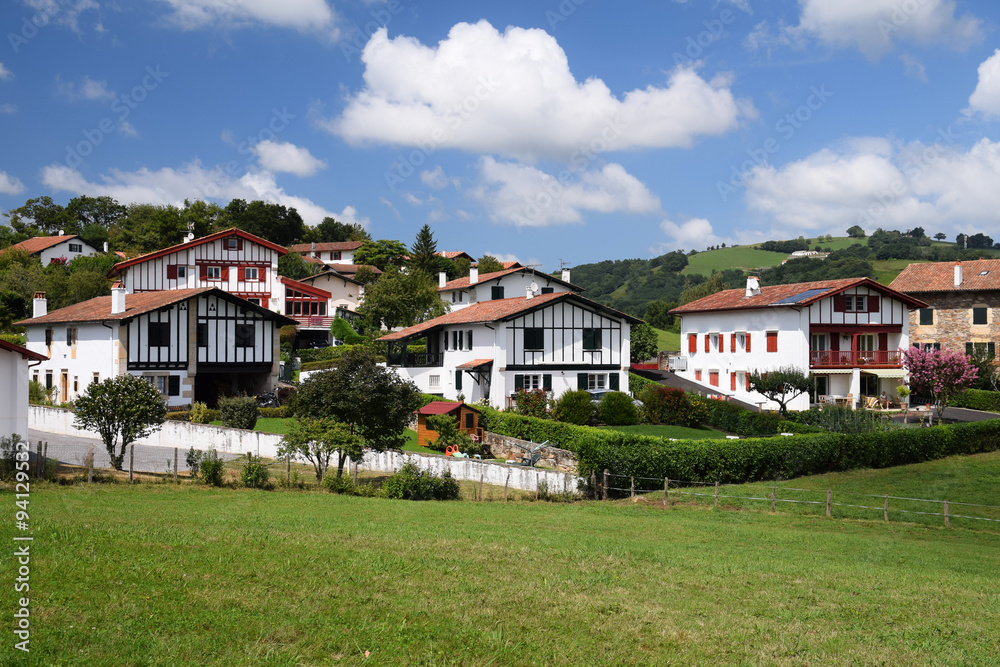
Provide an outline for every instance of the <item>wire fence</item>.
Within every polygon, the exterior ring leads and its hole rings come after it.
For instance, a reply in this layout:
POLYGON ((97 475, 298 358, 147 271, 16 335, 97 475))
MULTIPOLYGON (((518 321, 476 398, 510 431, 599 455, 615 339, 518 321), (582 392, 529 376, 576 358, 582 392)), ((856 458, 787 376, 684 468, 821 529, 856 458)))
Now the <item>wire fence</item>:
POLYGON ((780 506, 802 513, 817 513, 823 507, 826 517, 866 519, 880 518, 887 522, 893 519, 921 523, 940 523, 949 528, 954 520, 969 521, 961 525, 994 525, 1000 522, 1000 506, 885 494, 874 494, 832 489, 809 489, 780 485, 776 482, 729 485, 707 482, 627 476, 604 472, 602 495, 606 500, 609 495, 627 495, 634 498, 662 492, 664 506, 679 499, 711 504, 717 507, 721 499, 727 506, 759 508, 760 503, 769 503, 772 513, 780 506))

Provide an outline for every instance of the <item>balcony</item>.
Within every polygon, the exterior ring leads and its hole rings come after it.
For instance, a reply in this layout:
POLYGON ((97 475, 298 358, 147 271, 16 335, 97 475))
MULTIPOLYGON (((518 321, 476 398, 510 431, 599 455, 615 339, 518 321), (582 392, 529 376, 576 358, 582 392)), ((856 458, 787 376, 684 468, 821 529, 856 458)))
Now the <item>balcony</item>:
POLYGON ((319 328, 329 329, 330 326, 334 318, 329 316, 307 315, 290 315, 290 317, 295 320, 300 327, 319 328))
POLYGON ((902 353, 898 350, 882 350, 874 351, 852 350, 843 351, 810 351, 810 368, 874 367, 887 368, 900 368, 902 364, 902 353))
POLYGON ((387 364, 390 366, 399 366, 411 368, 422 368, 439 367, 443 366, 444 353, 410 353, 392 352, 387 355, 387 364))

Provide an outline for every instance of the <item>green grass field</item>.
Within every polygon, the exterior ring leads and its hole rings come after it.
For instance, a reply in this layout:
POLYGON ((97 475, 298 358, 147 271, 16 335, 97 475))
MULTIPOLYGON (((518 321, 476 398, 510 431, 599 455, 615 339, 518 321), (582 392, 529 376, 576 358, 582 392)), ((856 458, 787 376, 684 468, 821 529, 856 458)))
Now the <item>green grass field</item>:
MULTIPOLYGON (((262 417, 257 420, 254 430, 262 432, 278 434, 284 434, 288 432, 288 428, 295 420, 292 418, 264 418, 262 417)), ((221 420, 209 422, 212 425, 219 426, 223 425, 221 420)))
POLYGON ((722 248, 712 251, 701 252, 688 257, 689 264, 681 273, 686 274, 701 274, 709 277, 714 270, 719 271, 726 269, 738 269, 751 270, 763 267, 775 266, 788 257, 787 253, 779 253, 760 250, 748 246, 722 248))
POLYGON ((658 350, 676 351, 680 350, 680 332, 672 332, 654 328, 654 330, 657 334, 658 338, 658 350))
POLYGON ((709 427, 701 428, 690 428, 678 426, 641 424, 630 426, 603 426, 599 428, 624 432, 666 438, 698 440, 699 439, 724 439, 727 433, 709 427))
MULTIPOLYGON (((653 503, 414 502, 344 497, 318 492, 267 492, 159 484, 74 486, 32 485, 31 654, 14 656, 10 636, 0 649, 2 664, 298 665, 309 664, 459 665, 808 664, 996 664, 1000 632, 1000 596, 995 585, 1000 559, 1000 531, 943 528, 706 507, 696 503, 673 504, 667 510, 653 503)), ((1000 464, 994 457, 977 472, 995 480, 1000 464)), ((14 609, 13 586, 4 586, 6 609, 14 609)), ((4 536, 10 542, 13 525, 7 521, 4 536)), ((13 507, 12 492, 1 495, 13 507)))

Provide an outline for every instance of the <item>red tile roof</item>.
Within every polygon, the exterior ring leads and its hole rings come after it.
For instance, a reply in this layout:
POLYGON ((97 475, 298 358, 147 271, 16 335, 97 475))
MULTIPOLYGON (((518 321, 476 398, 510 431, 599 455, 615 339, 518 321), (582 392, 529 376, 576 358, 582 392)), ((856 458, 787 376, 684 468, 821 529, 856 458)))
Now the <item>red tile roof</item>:
POLYGON ((22 346, 0 339, 0 349, 5 349, 21 355, 22 359, 39 361, 43 361, 49 359, 46 355, 34 352, 22 346))
POLYGON ((295 244, 289 247, 291 251, 303 254, 310 252, 313 250, 320 251, 351 251, 356 250, 365 242, 361 241, 348 241, 344 242, 330 242, 316 243, 315 247, 310 243, 295 244))
POLYGON ((310 283, 316 279, 326 276, 334 277, 357 285, 363 285, 361 283, 347 275, 330 270, 325 271, 302 278, 302 282, 308 282, 310 283))
POLYGON ((927 306, 923 302, 908 296, 868 278, 849 278, 834 280, 818 281, 761 287, 760 294, 746 297, 744 288, 726 290, 702 298, 674 309, 670 312, 677 314, 731 310, 754 309, 777 307, 801 307, 858 286, 865 286, 898 300, 915 308, 927 306), (792 298, 800 294, 812 290, 822 290, 822 292, 810 294, 799 300, 778 304, 777 302, 792 298))
POLYGON ((59 244, 79 237, 76 235, 64 235, 62 236, 35 237, 13 245, 10 247, 20 249, 32 255, 59 244))
POLYGON ((910 263, 889 286, 897 291, 909 293, 1000 290, 1000 259, 982 259, 960 262, 962 269, 962 283, 957 288, 954 284, 954 269, 957 262, 910 263))
POLYGON ((516 268, 520 268, 523 266, 519 262, 515 261, 511 261, 507 262, 501 262, 505 269, 516 268))
MULTIPOLYGON (((518 265, 501 271, 479 274, 477 285, 483 283, 508 275, 518 273, 524 273, 533 270, 528 268, 518 265)), ((439 287, 438 291, 447 291, 461 289, 468 289, 471 285, 469 276, 447 282, 444 286, 439 287)), ((568 287, 577 292, 583 291, 583 288, 546 274, 537 274, 533 271, 532 275, 540 275, 543 280, 549 280, 568 287)))
POLYGON ((234 235, 270 249, 281 255, 287 254, 286 248, 245 231, 235 228, 230 228, 213 234, 174 245, 164 249, 138 256, 115 265, 108 275, 110 277, 119 275, 121 270, 146 261, 171 254, 182 249, 211 242, 218 239, 229 237, 234 235))
POLYGON ((398 341, 421 335, 431 330, 450 325, 493 322, 506 320, 526 312, 563 300, 571 300, 621 318, 632 323, 637 323, 641 320, 592 301, 571 292, 562 292, 539 295, 532 298, 520 297, 479 302, 458 310, 399 331, 391 333, 378 339, 385 341, 398 341))
POLYGON ((340 274, 353 275, 357 273, 359 269, 366 268, 374 274, 379 275, 384 272, 374 266, 370 265, 347 264, 331 263, 325 263, 328 268, 340 274))
POLYGON ((438 254, 446 258, 453 260, 457 258, 464 257, 475 263, 476 258, 464 251, 442 251, 438 253, 438 254))
POLYGON ((470 370, 478 368, 486 365, 491 364, 495 361, 492 359, 477 359, 475 360, 458 365, 456 368, 465 370, 466 369, 470 370))
POLYGON ((415 411, 417 414, 426 415, 436 415, 447 414, 459 408, 463 405, 463 402, 437 401, 433 401, 415 411))
POLYGON ((329 299, 332 295, 329 291, 324 290, 311 284, 299 281, 283 276, 279 276, 280 281, 284 284, 288 286, 325 299, 329 299))

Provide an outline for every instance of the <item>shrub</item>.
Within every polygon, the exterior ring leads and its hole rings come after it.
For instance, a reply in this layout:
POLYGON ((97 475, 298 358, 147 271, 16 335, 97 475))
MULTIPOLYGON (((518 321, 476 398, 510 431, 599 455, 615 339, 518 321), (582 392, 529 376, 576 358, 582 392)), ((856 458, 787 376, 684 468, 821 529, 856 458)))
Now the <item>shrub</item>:
POLYGON ((514 411, 518 414, 539 418, 543 418, 547 417, 547 395, 545 391, 541 390, 528 390, 520 389, 515 393, 514 400, 514 411))
POLYGON ((346 477, 339 478, 332 475, 323 477, 322 487, 333 493, 344 495, 367 497, 376 497, 379 493, 379 489, 372 484, 368 483, 363 483, 355 484, 350 478, 346 477))
POLYGON ((199 466, 199 471, 205 483, 217 487, 221 487, 223 483, 223 472, 224 464, 223 460, 219 458, 213 449, 207 454, 202 454, 199 466))
POLYGON ((591 394, 585 390, 573 390, 565 392, 553 405, 553 416, 555 420, 578 425, 589 425, 594 415, 595 407, 591 401, 591 394))
POLYGON ((400 470, 385 481, 381 488, 381 493, 385 498, 420 500, 444 500, 457 499, 459 495, 459 485, 446 470, 442 476, 438 477, 429 471, 422 471, 414 463, 407 463, 400 470))
POLYGON ((641 392, 638 397, 643 404, 642 412, 646 421, 655 424, 666 424, 693 427, 699 426, 704 420, 704 410, 699 408, 693 409, 687 393, 678 388, 655 384, 646 386, 641 392))
POLYGON ((432 415, 427 417, 426 422, 428 429, 437 432, 438 436, 433 442, 429 444, 429 448, 439 451, 445 451, 448 446, 457 445, 460 452, 470 455, 482 454, 482 444, 472 441, 468 433, 460 430, 456 419, 448 415, 432 415))
POLYGON ((39 381, 31 380, 29 383, 29 403, 38 405, 45 404, 51 404, 51 397, 55 389, 46 390, 43 384, 39 381))
POLYGON ((948 404, 951 406, 993 412, 1000 412, 1000 392, 980 390, 976 389, 967 389, 952 398, 948 404))
POLYGON ((223 426, 251 430, 255 427, 259 412, 256 399, 250 396, 235 396, 220 398, 219 404, 223 426))
POLYGON ((632 399, 627 393, 611 391, 605 394, 598 405, 598 418, 607 425, 634 425, 638 422, 637 409, 632 399))
POLYGON ((766 412, 762 413, 748 410, 728 401, 713 399, 707 399, 693 394, 689 394, 691 409, 700 411, 704 415, 702 422, 721 430, 745 436, 770 436, 781 432, 779 427, 782 417, 777 413, 766 412))
POLYGON ((195 402, 192 406, 190 413, 189 418, 192 423, 197 423, 206 424, 221 418, 221 412, 218 410, 210 410, 204 402, 195 402))
POLYGON ((203 453, 192 446, 187 453, 185 460, 193 478, 197 478, 199 474, 200 464, 203 457, 203 453))
POLYGON ((165 419, 175 421, 189 421, 189 411, 173 411, 165 413, 165 419))
POLYGON ((279 335, 280 344, 283 346, 287 345, 291 346, 294 342, 297 333, 297 329, 296 325, 287 325, 282 327, 281 327, 279 335))
MULTIPOLYGON (((902 427, 889 420, 883 420, 880 414, 862 408, 855 410, 848 406, 836 406, 828 405, 823 407, 815 406, 809 410, 790 413, 788 418, 799 424, 811 427, 818 427, 821 432, 863 433, 896 429, 902 427)), ((791 430, 782 426, 780 430, 791 430)))
POLYGON ((20 458, 22 470, 30 470, 34 467, 30 465, 29 458, 29 449, 23 446, 19 446, 19 443, 26 442, 22 440, 19 434, 15 433, 10 436, 6 436, 0 437, 0 478, 5 479, 9 479, 13 478, 18 467, 18 458, 19 448, 21 454, 20 458))
POLYGON ((292 412, 288 409, 288 405, 279 407, 259 408, 259 413, 261 418, 287 418, 292 416, 292 412))
POLYGON ((264 464, 259 456, 255 456, 251 453, 247 453, 247 459, 243 465, 241 475, 241 481, 242 485, 248 488, 263 489, 269 487, 269 473, 266 464, 264 464))
POLYGON ((333 360, 310 362, 302 362, 299 372, 313 371, 330 369, 331 368, 336 368, 338 364, 338 360, 334 359, 333 360))
POLYGON ((643 377, 633 372, 629 372, 629 392, 638 397, 639 394, 648 386, 663 386, 656 382, 643 377))
POLYGON ((365 338, 357 333, 346 319, 340 318, 335 318, 331 324, 331 332, 335 338, 340 340, 349 345, 359 344, 364 342, 365 338))
POLYGON ((432 402, 444 402, 449 400, 437 395, 421 393, 420 396, 422 403, 421 407, 422 407, 432 402))

